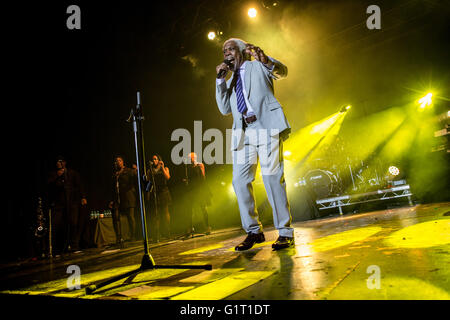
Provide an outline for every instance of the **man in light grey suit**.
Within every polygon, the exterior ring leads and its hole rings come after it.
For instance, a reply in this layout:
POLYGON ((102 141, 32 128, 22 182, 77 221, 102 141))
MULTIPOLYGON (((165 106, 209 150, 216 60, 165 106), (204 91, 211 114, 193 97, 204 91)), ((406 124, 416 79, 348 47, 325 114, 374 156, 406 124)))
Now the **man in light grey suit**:
POLYGON ((220 112, 225 115, 232 114, 233 118, 232 152, 233 160, 233 185, 237 198, 243 227, 247 234, 246 239, 234 249, 238 251, 248 250, 256 243, 260 243, 265 241, 261 223, 258 218, 252 184, 255 178, 258 160, 261 162, 261 171, 265 187, 273 212, 273 222, 279 233, 278 239, 272 246, 274 250, 294 246, 294 231, 291 225, 291 218, 284 176, 284 167, 282 147, 290 132, 290 127, 281 106, 274 96, 273 80, 281 79, 287 76, 287 67, 280 62, 268 56, 259 48, 240 39, 233 38, 225 41, 223 48, 224 62, 216 67, 217 76, 216 85, 216 100, 220 112), (226 82, 225 77, 230 70, 234 75, 226 82))

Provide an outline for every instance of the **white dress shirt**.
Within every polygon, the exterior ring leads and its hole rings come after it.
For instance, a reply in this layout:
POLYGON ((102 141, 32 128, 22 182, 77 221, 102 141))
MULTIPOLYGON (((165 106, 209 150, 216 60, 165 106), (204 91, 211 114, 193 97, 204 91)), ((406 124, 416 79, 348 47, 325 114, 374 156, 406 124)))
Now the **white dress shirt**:
MULTIPOLYGON (((240 70, 240 77, 241 75, 243 93, 245 101, 247 107, 247 111, 245 115, 243 116, 246 118, 251 116, 255 114, 249 101, 248 100, 248 96, 246 91, 245 82, 245 65, 250 61, 246 60, 241 66, 239 72, 240 70)), ((220 85, 220 84, 224 82, 226 80, 223 78, 219 78, 221 79, 216 79, 216 83, 220 85)), ((268 67, 268 70, 272 72, 274 68, 274 63, 270 69, 268 67)), ((274 60, 270 57, 267 57, 272 61, 274 60)))

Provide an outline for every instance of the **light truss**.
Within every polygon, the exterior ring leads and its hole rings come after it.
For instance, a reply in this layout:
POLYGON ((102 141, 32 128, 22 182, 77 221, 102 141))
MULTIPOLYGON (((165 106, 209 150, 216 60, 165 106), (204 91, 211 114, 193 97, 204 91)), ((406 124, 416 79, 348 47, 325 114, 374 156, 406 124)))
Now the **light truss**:
POLYGON ((323 210, 327 209, 338 208, 341 216, 343 214, 342 207, 347 206, 363 203, 387 200, 397 198, 408 197, 409 205, 413 205, 411 197, 412 195, 409 185, 403 185, 401 186, 395 187, 387 189, 378 190, 366 193, 346 195, 316 200, 317 205, 319 210, 323 210))

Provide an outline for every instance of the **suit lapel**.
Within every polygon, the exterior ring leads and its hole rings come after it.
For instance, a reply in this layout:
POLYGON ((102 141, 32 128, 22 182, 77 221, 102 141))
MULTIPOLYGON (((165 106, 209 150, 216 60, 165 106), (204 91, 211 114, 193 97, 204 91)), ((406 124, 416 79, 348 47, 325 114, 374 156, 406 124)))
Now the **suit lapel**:
POLYGON ((245 81, 245 87, 247 95, 247 99, 249 99, 250 94, 251 82, 251 72, 253 65, 250 61, 248 61, 245 66, 245 78, 244 83, 245 81))

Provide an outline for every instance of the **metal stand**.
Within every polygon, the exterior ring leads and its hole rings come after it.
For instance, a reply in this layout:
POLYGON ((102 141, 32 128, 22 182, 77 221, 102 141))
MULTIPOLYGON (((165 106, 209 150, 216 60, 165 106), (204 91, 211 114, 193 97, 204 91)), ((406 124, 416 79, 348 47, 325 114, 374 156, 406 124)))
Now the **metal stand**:
POLYGON ((357 189, 355 184, 352 171, 351 164, 349 164, 349 169, 352 182, 353 186, 353 190, 355 191, 357 189))
POLYGON ((52 210, 50 207, 49 212, 49 257, 51 258, 53 257, 52 240, 52 210))
MULTIPOLYGON (((124 241, 122 233, 121 216, 119 208, 120 204, 120 195, 119 197, 120 192, 119 185, 118 181, 119 177, 117 173, 119 170, 117 166, 115 166, 116 182, 116 189, 117 197, 116 201, 114 201, 113 205, 112 210, 114 210, 112 218, 113 220, 113 226, 116 233, 116 246, 118 245, 120 249, 124 248, 124 241)), ((131 229, 131 226, 129 226, 129 229, 131 229)))
MULTIPOLYGON (((193 223, 193 211, 192 202, 189 206, 189 210, 188 214, 190 215, 189 220, 190 221, 189 232, 188 232, 181 237, 185 238, 183 239, 194 238, 195 228, 194 230, 193 223)), ((188 187, 189 187, 189 182, 190 184, 188 173, 188 165, 189 164, 185 163, 185 186, 188 187)))
MULTIPOLYGON (((193 212, 194 208, 190 202, 189 207, 190 205, 188 214, 190 215, 189 221, 190 221, 189 231, 186 233, 178 237, 180 239, 186 240, 190 238, 193 238, 205 236, 208 234, 198 233, 196 233, 195 230, 193 223, 193 212)), ((190 181, 188 173, 188 163, 185 163, 185 187, 189 187, 190 181)))
POLYGON ((412 194, 409 185, 401 185, 401 186, 389 188, 390 189, 381 189, 365 193, 358 194, 344 195, 336 197, 316 200, 319 210, 324 210, 338 207, 340 215, 343 215, 342 207, 349 206, 357 204, 366 203, 376 201, 380 201, 398 198, 407 197, 410 206, 413 206, 412 200, 411 198, 412 194))
POLYGON ((137 91, 137 106, 132 108, 128 122, 133 122, 133 126, 135 141, 135 146, 137 166, 138 186, 142 227, 144 250, 144 255, 142 259, 141 265, 139 268, 117 276, 95 285, 91 285, 86 288, 86 294, 90 294, 100 288, 120 280, 134 276, 146 270, 161 269, 199 269, 212 270, 212 265, 156 265, 153 258, 150 253, 148 247, 146 220, 144 198, 144 185, 147 181, 145 165, 143 134, 142 122, 144 118, 142 114, 142 109, 140 105, 140 93, 137 91))
POLYGON ((156 185, 153 172, 152 164, 150 164, 150 168, 151 182, 151 186, 149 191, 149 185, 147 185, 146 191, 152 193, 153 195, 154 204, 155 216, 158 221, 158 224, 156 232, 156 237, 155 241, 158 242, 159 240, 160 234, 160 230, 161 222, 158 217, 159 213, 158 211, 158 207, 157 194, 156 185))

